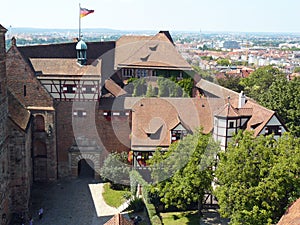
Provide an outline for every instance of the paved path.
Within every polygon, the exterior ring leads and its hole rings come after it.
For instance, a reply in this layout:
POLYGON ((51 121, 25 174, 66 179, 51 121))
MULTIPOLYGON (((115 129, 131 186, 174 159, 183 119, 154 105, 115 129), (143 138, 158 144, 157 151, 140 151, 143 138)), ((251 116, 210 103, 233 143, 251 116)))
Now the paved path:
POLYGON ((49 184, 37 184, 33 185, 31 210, 34 220, 34 225, 101 225, 108 221, 113 215, 119 212, 118 209, 108 206, 104 201, 102 196, 103 184, 90 179, 70 179, 66 180, 62 180, 49 184), (37 214, 39 207, 44 207, 44 217, 40 221, 37 214))

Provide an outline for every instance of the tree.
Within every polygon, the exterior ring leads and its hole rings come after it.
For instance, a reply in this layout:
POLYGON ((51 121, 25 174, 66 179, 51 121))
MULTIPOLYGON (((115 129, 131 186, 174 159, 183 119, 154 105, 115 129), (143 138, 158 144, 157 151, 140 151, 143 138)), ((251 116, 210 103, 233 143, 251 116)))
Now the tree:
POLYGON ((150 83, 147 88, 146 97, 155 97, 156 95, 155 96, 155 91, 150 83))
POLYGON ((145 79, 144 78, 141 78, 133 80, 133 84, 134 88, 133 92, 133 96, 144 96, 146 93, 147 88, 145 79))
POLYGON ((203 70, 198 66, 193 66, 194 71, 202 77, 200 78, 202 78, 209 81, 213 82, 214 80, 214 75, 213 71, 203 70))
POLYGON ((121 184, 129 185, 129 177, 130 165, 128 164, 127 157, 127 153, 125 152, 120 153, 114 152, 108 155, 108 156, 104 161, 103 166, 100 171, 100 173, 101 177, 107 180, 111 181, 112 185, 113 188, 117 188, 121 184))
POLYGON ((161 200, 167 207, 174 206, 178 208, 185 209, 189 204, 198 202, 199 212, 200 212, 204 196, 207 191, 211 190, 211 183, 213 179, 213 173, 212 168, 215 162, 216 155, 219 150, 219 145, 213 141, 211 135, 202 134, 200 130, 194 133, 196 134, 186 136, 183 140, 173 143, 165 154, 158 150, 150 161, 153 179, 160 182, 154 185, 152 191, 158 193, 161 198, 161 200))
POLYGON ((225 58, 224 59, 220 58, 217 60, 217 64, 221 66, 230 66, 231 64, 230 60, 225 58))
POLYGON ((285 79, 284 74, 277 68, 272 67, 274 66, 265 66, 259 68, 255 71, 250 74, 247 78, 242 79, 240 84, 244 87, 244 91, 246 95, 257 100, 258 98, 259 100, 260 95, 267 91, 268 89, 276 79, 285 79))
POLYGON ((180 93, 182 94, 180 95, 179 93, 179 96, 190 97, 192 96, 192 92, 194 85, 194 80, 191 78, 186 78, 179 80, 177 83, 181 89, 177 89, 177 92, 180 93))
POLYGON ((286 208, 295 198, 299 196, 300 153, 300 140, 287 133, 277 141, 271 136, 264 136, 254 137, 251 132, 239 132, 228 147, 225 152, 221 153, 216 171, 217 187, 214 192, 218 200, 221 216, 231 218, 231 224, 240 225, 273 224, 282 216, 286 208))
POLYGON ((227 77, 222 78, 218 78, 217 80, 218 84, 229 89, 237 92, 241 92, 243 90, 243 86, 240 83, 241 78, 237 76, 229 75, 225 76, 227 77))
POLYGON ((300 67, 295 67, 294 69, 294 73, 299 73, 300 71, 300 67))
POLYGON ((288 128, 290 132, 299 137, 300 135, 300 78, 296 78, 290 81, 286 79, 281 77, 277 77, 269 87, 262 93, 258 96, 256 96, 256 100, 262 105, 277 112, 284 122, 288 128))

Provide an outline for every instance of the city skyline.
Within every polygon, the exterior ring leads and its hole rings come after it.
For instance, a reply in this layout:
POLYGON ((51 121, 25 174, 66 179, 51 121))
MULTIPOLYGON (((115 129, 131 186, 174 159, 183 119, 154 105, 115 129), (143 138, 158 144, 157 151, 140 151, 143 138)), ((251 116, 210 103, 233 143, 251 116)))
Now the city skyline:
POLYGON ((175 0, 165 0, 161 1, 157 0, 148 1, 144 0, 108 0, 94 1, 90 0, 80 1, 61 1, 57 0, 47 1, 37 5, 35 0, 29 0, 25 1, 17 0, 14 3, 16 7, 11 8, 11 2, 7 1, 2 3, 3 9, 0 16, 0 23, 7 28, 27 27, 38 28, 76 29, 79 25, 79 2, 85 8, 95 10, 93 14, 83 17, 81 23, 82 28, 106 28, 120 30, 159 30, 182 31, 220 31, 243 32, 281 32, 300 33, 300 27, 297 23, 300 17, 297 11, 300 7, 300 2, 293 0, 280 1, 264 0, 265 1, 254 0, 250 2, 243 0, 242 1, 234 0, 225 1, 221 0, 204 1, 190 0, 183 1, 175 0))

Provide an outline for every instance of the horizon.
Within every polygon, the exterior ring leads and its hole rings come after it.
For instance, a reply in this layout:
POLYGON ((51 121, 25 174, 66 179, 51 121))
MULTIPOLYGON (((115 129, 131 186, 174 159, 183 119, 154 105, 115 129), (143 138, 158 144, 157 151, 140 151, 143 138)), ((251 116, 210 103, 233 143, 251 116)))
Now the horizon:
MULTIPOLYGON (((254 34, 252 33, 263 34, 300 34, 300 31, 296 32, 282 31, 241 31, 221 30, 198 30, 200 31, 193 30, 167 30, 169 29, 165 30, 171 32, 177 33, 175 32, 186 33, 234 33, 236 34, 241 33, 246 34, 244 33, 249 33, 254 34)), ((162 30, 146 29, 135 29, 123 30, 106 27, 88 27, 86 28, 82 28, 83 32, 85 30, 89 31, 90 30, 105 30, 115 32, 151 32, 156 33, 162 30)), ((46 30, 53 31, 57 30, 62 31, 62 30, 78 32, 78 28, 58 28, 52 27, 54 28, 38 27, 15 27, 9 26, 11 27, 7 27, 3 26, 8 30, 8 33, 11 29, 14 30, 23 30, 21 29, 28 30, 46 30)))

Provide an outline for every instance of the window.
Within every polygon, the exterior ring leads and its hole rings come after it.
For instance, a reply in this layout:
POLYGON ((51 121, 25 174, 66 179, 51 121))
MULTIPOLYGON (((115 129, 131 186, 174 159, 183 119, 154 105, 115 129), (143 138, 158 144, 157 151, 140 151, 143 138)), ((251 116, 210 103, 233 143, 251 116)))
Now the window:
POLYGON ((235 122, 231 121, 229 123, 229 128, 234 128, 234 123, 235 122))
POLYGON ((151 157, 152 158, 153 153, 151 152, 139 152, 137 156, 136 157, 137 161, 139 166, 147 166, 147 159, 148 161, 151 157))
POLYGON ((280 135, 282 134, 282 130, 280 126, 276 126, 277 125, 273 126, 267 126, 265 129, 265 135, 271 134, 273 133, 275 135, 280 135))
POLYGON ((82 88, 82 92, 84 93, 91 94, 95 93, 96 89, 97 88, 93 85, 83 85, 82 88))
POLYGON ((63 86, 63 92, 66 93, 75 93, 77 89, 75 84, 66 84, 64 85, 63 86))
POLYGON ((144 69, 138 69, 137 72, 137 76, 138 78, 143 77, 147 77, 148 75, 148 71, 144 69))
POLYGON ((133 75, 133 69, 122 69, 122 76, 125 77, 132 77, 133 75))
POLYGON ((34 119, 35 131, 36 131, 40 132, 45 131, 45 124, 44 117, 41 115, 37 115, 37 117, 36 115, 34 119))
POLYGON ((74 110, 73 112, 73 116, 76 117, 86 117, 87 116, 87 112, 84 110, 74 110))
POLYGON ((171 133, 171 143, 172 143, 178 140, 183 139, 183 136, 184 138, 187 134, 187 131, 185 130, 172 130, 171 133))
POLYGON ((23 88, 23 92, 24 98, 27 94, 26 85, 24 85, 23 88))

